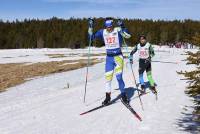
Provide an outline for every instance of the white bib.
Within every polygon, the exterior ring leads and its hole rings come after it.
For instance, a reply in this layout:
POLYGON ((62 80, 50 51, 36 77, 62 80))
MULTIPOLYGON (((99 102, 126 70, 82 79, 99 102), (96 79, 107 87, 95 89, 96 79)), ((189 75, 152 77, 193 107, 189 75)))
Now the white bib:
POLYGON ((139 58, 142 59, 146 59, 150 57, 150 51, 149 53, 150 43, 147 42, 145 46, 141 46, 140 44, 137 45, 137 49, 139 53, 139 58))
POLYGON ((106 31, 108 30, 104 29, 103 34, 103 36, 105 44, 106 49, 113 49, 120 48, 119 37, 118 33, 118 29, 114 28, 115 29, 111 32, 110 33, 106 31))

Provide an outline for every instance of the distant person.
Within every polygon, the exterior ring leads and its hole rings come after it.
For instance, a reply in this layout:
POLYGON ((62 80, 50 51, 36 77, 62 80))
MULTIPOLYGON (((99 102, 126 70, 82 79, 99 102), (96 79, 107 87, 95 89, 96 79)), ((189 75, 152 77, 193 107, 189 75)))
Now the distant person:
POLYGON ((189 44, 188 42, 188 45, 190 45, 190 49, 193 49, 193 44, 189 44))
POLYGON ((152 92, 156 94, 157 92, 155 87, 155 83, 152 76, 152 75, 151 58, 155 55, 154 50, 152 46, 148 41, 147 43, 146 37, 143 35, 142 34, 139 38, 139 42, 141 42, 135 46, 135 47, 130 54, 130 63, 133 63, 133 54, 135 54, 138 50, 139 54, 139 83, 141 86, 141 88, 144 94, 145 90, 145 84, 143 76, 144 71, 146 71, 148 80, 150 84, 150 88, 152 91, 152 92))
POLYGON ((131 36, 128 32, 124 25, 122 21, 118 24, 120 26, 118 27, 114 27, 114 23, 113 19, 109 18, 108 17, 105 21, 105 29, 102 29, 93 34, 92 33, 90 28, 88 31, 88 32, 92 37, 93 35, 93 40, 99 38, 97 39, 101 39, 104 43, 106 48, 106 62, 105 67, 106 87, 106 97, 104 101, 102 103, 103 105, 107 105, 110 103, 111 99, 111 83, 113 76, 114 72, 115 72, 121 94, 121 100, 126 103, 128 104, 129 103, 126 92, 125 91, 125 84, 122 76, 123 72, 124 61, 121 48, 122 47, 123 39, 124 38, 130 38, 131 36))

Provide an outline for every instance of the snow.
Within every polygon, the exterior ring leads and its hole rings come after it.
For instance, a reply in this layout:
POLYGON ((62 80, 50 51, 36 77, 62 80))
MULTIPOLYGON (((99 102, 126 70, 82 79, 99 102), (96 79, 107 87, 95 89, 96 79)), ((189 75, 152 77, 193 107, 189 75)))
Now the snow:
MULTIPOLYGON (((1 50, 0 53, 0 64, 13 63, 31 63, 46 62, 57 61, 70 60, 87 59, 87 56, 83 57, 83 54, 87 54, 88 53, 88 49, 74 49, 76 50, 70 49, 64 49, 62 48, 58 49, 54 49, 45 48, 41 49, 17 49, 1 50), (51 54, 64 54, 65 57, 55 58, 51 58, 47 55, 51 54)), ((95 54, 103 52, 105 48, 98 48, 100 49, 95 48, 91 48, 92 54, 95 54)), ((100 58, 102 56, 93 56, 93 58, 98 57, 100 58)))
MULTIPOLYGON (((88 48, 82 49, 70 49, 64 48, 54 49, 44 48, 42 49, 10 49, 0 50, 0 64, 13 63, 25 63, 29 64, 41 62, 61 61, 66 60, 71 60, 88 59, 86 58, 88 57, 83 55, 88 53, 88 48), (56 55, 59 54, 63 54, 64 57, 52 58, 47 55, 51 55, 54 54, 56 55)), ((170 49, 166 47, 168 46, 162 46, 162 47, 154 45, 155 51, 158 52, 167 52, 174 51, 173 49, 169 50, 170 49)), ((92 47, 91 48, 91 53, 94 54, 100 54, 105 53, 105 47, 100 48, 92 47)), ((92 56, 92 58, 101 58, 105 56, 103 56, 92 56)), ((132 49, 132 47, 128 47, 128 48, 129 53, 132 49)), ((122 50, 125 52, 128 50, 124 49, 122 50)))
MULTIPOLYGON (((156 48, 156 56, 152 59, 159 62, 152 62, 153 71, 153 75, 158 86, 157 87, 159 93, 157 102, 152 92, 141 97, 144 105, 144 111, 142 110, 138 98, 133 99, 138 93, 133 91, 135 90, 127 89, 129 97, 132 99, 130 103, 138 114, 142 117, 143 121, 138 121, 117 99, 116 103, 83 116, 78 115, 81 113, 100 105, 102 100, 104 99, 104 87, 105 83, 104 78, 104 63, 97 64, 89 68, 89 80, 87 88, 87 95, 85 105, 83 102, 84 87, 86 68, 84 68, 67 72, 53 74, 43 77, 39 77, 17 86, 9 89, 7 91, 0 94, 0 134, 133 134, 185 134, 190 133, 183 130, 178 124, 179 120, 185 117, 183 113, 185 108, 193 105, 192 100, 184 92, 185 88, 187 85, 186 81, 180 80, 183 76, 177 74, 176 71, 187 70, 193 69, 193 66, 186 65, 186 61, 184 61, 187 55, 183 55, 185 50, 183 49, 156 48), (69 84, 69 88, 65 87, 69 84)), ((6 50, 0 51, 0 63, 40 62, 53 60, 45 57, 46 53, 53 53, 57 54, 64 53, 87 53, 87 49, 80 50, 60 49, 32 49, 28 50, 6 50), (7 56, 13 57, 13 59, 2 59, 7 56), (19 55, 32 55, 27 57, 19 57, 19 55)), ((133 83, 129 66, 128 65, 124 67, 124 77, 126 88, 135 87, 133 83)), ((137 55, 135 58, 133 68, 138 81, 138 66, 137 55)), ((115 99, 119 94, 119 90, 113 90, 112 99, 115 99)), ((117 89, 118 85, 114 76, 112 85, 113 89, 117 89)), ((104 48, 99 49, 95 48, 96 53, 102 52, 104 48)), ((54 59, 55 60, 63 60, 58 58, 54 59)))

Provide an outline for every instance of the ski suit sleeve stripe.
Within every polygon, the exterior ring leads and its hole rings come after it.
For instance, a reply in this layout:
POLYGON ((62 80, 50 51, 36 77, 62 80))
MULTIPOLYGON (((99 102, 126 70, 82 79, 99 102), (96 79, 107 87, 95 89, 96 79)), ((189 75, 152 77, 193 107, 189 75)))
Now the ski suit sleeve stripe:
POLYGON ((121 30, 120 34, 125 38, 127 39, 131 37, 131 35, 126 28, 125 28, 121 29, 121 30))
POLYGON ((130 54, 132 57, 133 54, 137 52, 137 45, 136 45, 130 54))
POLYGON ((151 44, 150 45, 149 49, 150 53, 150 55, 152 58, 155 54, 154 50, 151 44))

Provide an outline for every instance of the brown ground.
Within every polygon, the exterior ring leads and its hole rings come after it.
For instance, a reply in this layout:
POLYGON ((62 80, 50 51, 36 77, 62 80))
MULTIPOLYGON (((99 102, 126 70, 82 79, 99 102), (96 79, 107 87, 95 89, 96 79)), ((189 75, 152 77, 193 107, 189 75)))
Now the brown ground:
MULTIPOLYGON (((40 63, 30 64, 29 65, 24 63, 8 64, 0 64, 0 92, 5 91, 7 88, 12 87, 23 83, 28 80, 26 79, 32 78, 38 76, 42 76, 53 73, 63 72, 71 70, 73 70, 87 66, 87 60, 72 60, 74 61, 68 60, 64 60, 66 61, 57 61, 40 63), (66 64, 69 63, 74 63, 72 62, 77 62, 74 64, 66 64)), ((96 60, 98 59, 93 59, 91 63, 91 66, 102 61, 96 60)))
POLYGON ((45 55, 50 57, 48 58, 61 58, 68 57, 63 54, 47 54, 45 55))
MULTIPOLYGON (((105 56, 107 54, 105 53, 102 53, 98 54, 90 54, 90 56, 105 56)), ((83 54, 82 57, 88 57, 88 54, 83 54)))
MULTIPOLYGON (((46 56, 48 56, 50 58, 60 58, 71 57, 75 55, 77 56, 77 54, 72 54, 68 55, 62 54, 46 54, 46 56)), ((100 53, 102 54, 90 54, 90 57, 95 56, 103 56, 107 55, 104 53, 100 53)), ((81 57, 88 57, 88 54, 82 54, 81 57)))

